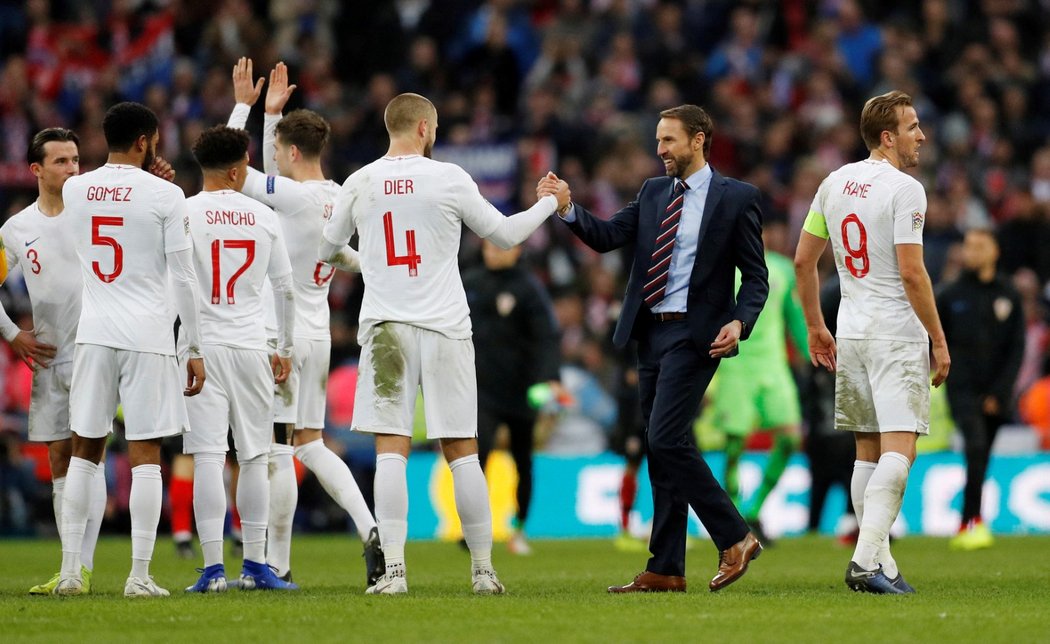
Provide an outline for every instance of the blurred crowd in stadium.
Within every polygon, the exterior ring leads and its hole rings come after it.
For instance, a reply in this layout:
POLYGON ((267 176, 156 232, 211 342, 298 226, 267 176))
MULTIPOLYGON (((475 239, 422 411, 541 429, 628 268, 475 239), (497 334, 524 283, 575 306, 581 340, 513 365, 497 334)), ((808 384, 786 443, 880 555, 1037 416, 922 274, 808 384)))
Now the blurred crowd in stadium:
MULTIPOLYGON (((298 88, 289 106, 315 109, 333 124, 326 171, 337 182, 387 149, 382 110, 397 92, 414 91, 433 99, 441 118, 435 157, 457 161, 475 176, 489 200, 509 213, 532 203, 536 179, 551 168, 571 184, 574 199, 606 218, 634 196, 645 177, 661 174, 653 134, 658 111, 687 101, 705 106, 716 121, 710 162, 721 172, 761 187, 765 221, 787 224, 775 250, 790 256, 815 191, 827 172, 866 155, 856 125, 865 98, 896 88, 913 95, 927 139, 917 172, 929 195, 924 254, 934 283, 951 282, 961 271, 960 243, 967 228, 993 228, 1002 246, 1001 266, 1023 296, 1027 323, 1026 353, 1015 392, 1042 391, 1014 420, 1037 428, 1050 449, 1050 386, 1046 380, 1050 325, 1050 34, 1044 27, 1050 8, 1048 0, 484 0, 372 0, 368 2, 255 0, 0 0, 0 210, 5 218, 34 200, 36 183, 25 162, 27 140, 40 128, 61 125, 78 131, 82 172, 99 166, 107 153, 100 126, 105 108, 120 100, 142 101, 161 117, 160 155, 170 160, 187 195, 199 191, 200 175, 189 148, 203 128, 226 121, 233 104, 230 71, 239 56, 251 56, 261 76, 283 59, 298 88)), ((551 448, 591 452, 605 449, 612 431, 623 360, 607 342, 626 278, 620 255, 599 256, 578 243, 562 224, 551 221, 526 243, 525 260, 549 290, 561 331, 562 352, 581 401, 593 402, 582 429, 554 430, 551 448)), ((28 472, 22 446, 30 376, 4 345, 0 353, 0 395, 4 409, 0 490, 9 530, 15 496, 38 480, 28 472)), ((332 290, 334 367, 352 359, 361 283, 341 273, 332 290)), ((1 290, 7 310, 28 320, 28 299, 14 277, 1 290)), ((463 266, 479 262, 478 243, 464 239, 463 266)), ((261 110, 255 111, 248 129, 260 132, 261 110)), ((349 388, 331 393, 343 407, 349 388)))

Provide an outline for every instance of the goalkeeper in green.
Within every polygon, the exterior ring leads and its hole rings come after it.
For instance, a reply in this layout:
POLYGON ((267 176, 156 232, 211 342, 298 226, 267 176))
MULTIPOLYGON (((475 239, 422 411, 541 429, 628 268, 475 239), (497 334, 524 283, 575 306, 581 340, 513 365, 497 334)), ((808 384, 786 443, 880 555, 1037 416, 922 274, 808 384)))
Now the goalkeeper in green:
MULTIPOLYGON (((786 341, 788 335, 801 355, 808 356, 807 331, 797 292, 793 261, 769 248, 777 248, 775 237, 786 228, 782 223, 768 222, 763 233, 766 248, 765 259, 769 273, 769 297, 747 343, 741 343, 739 357, 723 361, 718 369, 718 383, 714 398, 717 425, 726 435, 726 466, 725 489, 740 509, 748 524, 764 544, 769 539, 762 534, 759 513, 766 499, 781 477, 791 456, 800 446, 800 405, 797 387, 789 363, 786 341), (742 507, 738 470, 747 437, 756 430, 774 433, 773 446, 759 487, 747 508, 742 507)), ((740 274, 738 270, 736 283, 739 289, 740 274)))

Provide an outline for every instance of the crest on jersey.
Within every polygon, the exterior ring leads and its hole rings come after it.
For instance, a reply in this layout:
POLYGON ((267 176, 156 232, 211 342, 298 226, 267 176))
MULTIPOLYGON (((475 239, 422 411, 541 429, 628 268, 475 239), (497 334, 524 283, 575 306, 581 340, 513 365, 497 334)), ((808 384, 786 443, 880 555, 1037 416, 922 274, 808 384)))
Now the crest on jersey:
POLYGON ((921 211, 916 211, 912 213, 911 221, 912 219, 912 230, 917 233, 922 231, 924 219, 924 215, 921 211))
POLYGON ((269 175, 266 180, 266 194, 274 194, 275 190, 275 176, 269 175))
POLYGON ((496 307, 497 311, 501 317, 507 317, 514 309, 516 305, 516 298, 512 293, 502 292, 496 297, 496 307))
POLYGON ((993 304, 993 310, 996 317, 999 322, 1003 322, 1008 318, 1012 311, 1013 305, 1012 301, 1006 297, 998 297, 993 304))
POLYGON ((190 236, 190 220, 188 216, 184 216, 184 233, 187 237, 190 236))

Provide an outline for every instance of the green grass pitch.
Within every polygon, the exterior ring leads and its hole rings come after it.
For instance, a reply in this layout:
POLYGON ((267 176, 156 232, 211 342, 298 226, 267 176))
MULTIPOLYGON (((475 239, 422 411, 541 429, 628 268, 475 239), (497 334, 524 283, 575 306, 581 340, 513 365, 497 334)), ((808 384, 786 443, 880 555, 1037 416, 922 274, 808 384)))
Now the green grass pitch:
MULTIPOLYGON (((60 547, 56 541, 0 541, 3 569, 0 579, 0 642, 39 641, 80 642, 328 642, 640 642, 667 641, 742 642, 1050 642, 1050 536, 1000 537, 993 549, 969 553, 948 552, 946 539, 910 537, 894 542, 895 556, 918 594, 910 596, 878 596, 850 593, 841 579, 851 552, 826 537, 786 538, 767 550, 742 580, 715 595, 706 590, 718 562, 710 542, 697 542, 688 555, 688 594, 609 596, 604 587, 628 581, 645 566, 645 555, 621 553, 603 540, 535 541, 532 557, 513 557, 498 543, 493 560, 509 595, 477 598, 469 592, 469 556, 455 544, 411 541, 406 549, 410 595, 402 597, 365 597, 363 566, 358 539, 344 536, 310 536, 293 541, 293 571, 303 590, 295 594, 230 591, 224 595, 188 596, 181 589, 195 581, 194 562, 177 560, 168 538, 158 540, 152 571, 159 584, 173 591, 168 599, 127 600, 120 596, 130 563, 130 540, 105 537, 98 547, 93 594, 80 598, 29 597, 25 590, 57 571, 60 547)), ((227 571, 235 577, 240 565, 227 556, 227 571)))

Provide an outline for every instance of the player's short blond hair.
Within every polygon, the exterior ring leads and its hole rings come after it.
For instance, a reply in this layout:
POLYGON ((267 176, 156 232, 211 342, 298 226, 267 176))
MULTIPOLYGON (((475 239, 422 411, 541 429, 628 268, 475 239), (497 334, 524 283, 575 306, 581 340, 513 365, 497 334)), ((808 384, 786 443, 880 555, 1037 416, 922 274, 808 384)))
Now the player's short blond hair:
POLYGON ((437 115, 436 108, 430 100, 418 94, 412 93, 403 93, 393 98, 388 104, 384 113, 384 120, 387 131, 392 136, 405 133, 415 127, 422 120, 435 120, 437 115))
POLYGON ((872 98, 867 101, 862 111, 860 125, 860 132, 863 140, 868 150, 874 150, 879 147, 881 140, 881 132, 886 131, 897 133, 899 125, 899 114, 897 108, 913 106, 912 98, 906 92, 895 90, 872 98))

